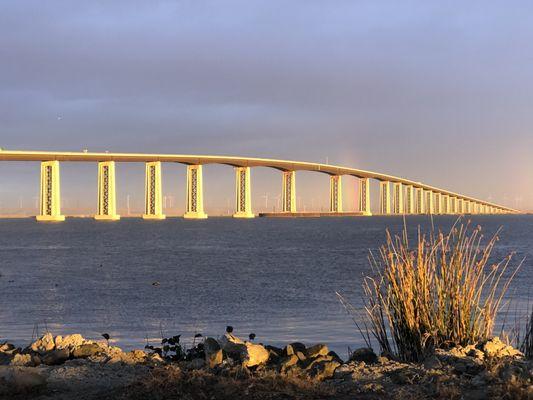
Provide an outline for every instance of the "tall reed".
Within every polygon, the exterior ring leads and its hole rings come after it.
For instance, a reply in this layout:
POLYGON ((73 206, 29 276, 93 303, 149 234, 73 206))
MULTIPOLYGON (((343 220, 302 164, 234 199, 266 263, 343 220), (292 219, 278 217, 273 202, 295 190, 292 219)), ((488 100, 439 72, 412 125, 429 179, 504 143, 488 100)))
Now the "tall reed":
POLYGON ((392 236, 388 231, 386 244, 380 248, 378 256, 370 255, 370 261, 375 276, 364 278, 366 321, 382 352, 391 354, 404 361, 420 361, 436 348, 472 344, 490 337, 505 294, 518 268, 505 277, 512 255, 495 264, 488 263, 499 233, 485 243, 480 227, 471 230, 468 225, 454 225, 448 234, 438 233, 422 234, 419 228, 416 247, 410 247, 406 228, 402 235, 392 236))

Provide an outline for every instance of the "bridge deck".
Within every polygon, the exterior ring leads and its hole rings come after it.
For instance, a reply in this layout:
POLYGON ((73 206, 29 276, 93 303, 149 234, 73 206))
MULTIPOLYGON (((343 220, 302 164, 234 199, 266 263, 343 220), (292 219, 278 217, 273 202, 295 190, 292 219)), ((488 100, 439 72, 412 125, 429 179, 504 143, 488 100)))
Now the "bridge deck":
POLYGON ((227 156, 193 155, 161 154, 128 153, 68 152, 22 151, 0 150, 0 161, 47 161, 88 162, 114 161, 119 162, 146 162, 155 161, 180 163, 189 165, 202 164, 223 164, 238 167, 264 167, 273 168, 283 171, 311 171, 323 173, 330 175, 349 175, 361 178, 369 178, 381 181, 397 182, 407 185, 412 185, 418 188, 475 202, 485 205, 497 207, 513 212, 518 212, 517 210, 450 191, 396 176, 358 169, 319 163, 260 158, 227 156))

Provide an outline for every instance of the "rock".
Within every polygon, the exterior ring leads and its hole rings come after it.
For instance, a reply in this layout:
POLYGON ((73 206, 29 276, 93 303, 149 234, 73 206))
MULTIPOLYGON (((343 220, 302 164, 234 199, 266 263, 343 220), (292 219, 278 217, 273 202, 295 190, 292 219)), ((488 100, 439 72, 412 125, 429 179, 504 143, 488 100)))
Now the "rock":
POLYGON ((253 344, 248 342, 245 344, 247 353, 242 363, 243 366, 247 367, 251 367, 263 364, 266 364, 269 358, 269 353, 263 346, 258 344, 253 344))
POLYGON ((219 344, 228 357, 241 362, 243 361, 246 355, 246 346, 244 342, 230 333, 226 333, 219 341, 219 344))
POLYGON ((299 342, 295 342, 286 346, 284 350, 284 354, 288 356, 295 354, 298 352, 300 352, 304 353, 306 349, 305 345, 299 342))
POLYGON ((200 358, 196 358, 191 361, 190 364, 191 369, 200 369, 204 367, 205 366, 205 362, 204 359, 200 358))
POLYGON ((69 349, 68 348, 65 348, 61 349, 57 349, 50 352, 43 356, 41 362, 47 365, 58 365, 63 363, 67 360, 69 359, 70 353, 69 349))
POLYGON ((297 351, 295 355, 297 356, 300 361, 305 361, 307 358, 305 354, 303 352, 297 351))
POLYGON ((433 356, 426 357, 423 362, 423 365, 425 369, 430 370, 439 369, 442 365, 438 358, 437 357, 433 355, 433 356))
POLYGON ((318 380, 322 380, 332 378, 334 375, 335 371, 341 364, 335 361, 321 361, 315 364, 314 364, 310 371, 310 375, 318 380))
POLYGON ((208 367, 212 369, 221 364, 222 364, 223 360, 223 352, 220 348, 220 350, 213 352, 209 354, 206 353, 205 358, 205 362, 208 367))
POLYGON ((316 345, 309 347, 305 349, 304 353, 307 358, 315 358, 315 357, 327 355, 329 351, 327 345, 323 344, 316 344, 316 345))
POLYGON ((205 339, 204 344, 205 362, 209 368, 213 368, 216 366, 221 364, 223 360, 223 352, 219 344, 215 339, 209 337, 205 339))
POLYGON ((48 332, 43 336, 39 339, 33 343, 32 343, 30 347, 32 351, 36 352, 42 355, 54 349, 55 347, 54 339, 51 333, 48 332))
POLYGON ((15 366, 33 366, 34 364, 32 360, 32 358, 30 354, 15 354, 13 358, 9 364, 15 366))
POLYGON ((505 344, 497 337, 495 337, 483 344, 482 349, 486 357, 500 358, 503 357, 511 357, 524 356, 521 352, 515 349, 511 346, 505 344))
POLYGON ((481 360, 483 360, 485 356, 485 353, 482 351, 476 348, 470 349, 467 353, 468 356, 481 360))
POLYGON ((5 343, 0 344, 0 351, 1 353, 5 353, 12 354, 16 349, 16 347, 14 345, 7 342, 3 342, 5 343))
POLYGON ((359 348, 354 351, 351 355, 349 359, 350 362, 355 361, 355 362, 359 362, 363 361, 367 364, 372 364, 377 362, 378 361, 378 357, 377 356, 371 348, 359 348))
POLYGON ((280 368, 281 372, 285 372, 289 369, 295 366, 299 362, 299 358, 294 354, 283 358, 280 363, 280 368))
POLYGON ((284 350, 280 348, 274 346, 266 345, 265 347, 269 352, 271 355, 276 357, 279 358, 283 356, 284 350))
POLYGON ((338 356, 338 354, 333 351, 330 351, 326 354, 331 357, 332 357, 332 359, 340 363, 341 364, 343 364, 343 360, 338 356))
POLYGON ((79 334, 71 334, 73 335, 68 335, 64 337, 58 336, 56 338, 56 348, 61 349, 65 348, 69 348, 71 351, 85 343, 85 339, 79 334), (58 338, 62 339, 58 341, 58 338))
POLYGON ((303 362, 300 363, 302 369, 307 370, 311 370, 315 364, 322 362, 328 361, 332 361, 334 359, 330 356, 320 356, 313 359, 308 359, 303 362))
POLYGON ((46 377, 40 374, 30 367, 5 367, 0 370, 0 381, 5 381, 9 385, 13 386, 20 391, 27 391, 46 386, 46 377))
POLYGON ((93 356, 102 351, 102 350, 99 345, 92 343, 87 343, 75 348, 72 352, 72 356, 75 358, 84 358, 93 356))

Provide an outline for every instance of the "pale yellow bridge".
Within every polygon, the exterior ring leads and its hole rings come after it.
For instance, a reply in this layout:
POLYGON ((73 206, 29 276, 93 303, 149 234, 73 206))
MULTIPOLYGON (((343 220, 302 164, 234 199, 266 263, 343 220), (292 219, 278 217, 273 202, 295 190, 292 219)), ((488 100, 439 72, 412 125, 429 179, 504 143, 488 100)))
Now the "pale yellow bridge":
POLYGON ((115 162, 141 162, 146 164, 145 195, 145 219, 165 219, 162 208, 161 163, 179 163, 187 165, 186 211, 183 217, 199 219, 207 218, 203 205, 203 191, 202 166, 208 164, 224 164, 235 168, 235 187, 236 195, 234 218, 252 218, 250 168, 255 167, 269 167, 281 171, 282 179, 282 215, 297 215, 296 204, 296 171, 314 171, 330 175, 330 213, 334 215, 342 215, 342 175, 354 176, 359 179, 359 196, 358 203, 360 215, 370 216, 370 178, 379 181, 380 191, 380 215, 419 214, 489 214, 518 213, 518 211, 507 207, 399 177, 363 170, 325 164, 271 159, 219 156, 158 154, 70 152, 14 151, 0 150, 0 161, 41 161, 40 198, 40 213, 36 218, 40 221, 62 221, 65 217, 61 214, 60 203, 60 162, 98 162, 98 205, 95 220, 117 220, 115 184, 115 162))

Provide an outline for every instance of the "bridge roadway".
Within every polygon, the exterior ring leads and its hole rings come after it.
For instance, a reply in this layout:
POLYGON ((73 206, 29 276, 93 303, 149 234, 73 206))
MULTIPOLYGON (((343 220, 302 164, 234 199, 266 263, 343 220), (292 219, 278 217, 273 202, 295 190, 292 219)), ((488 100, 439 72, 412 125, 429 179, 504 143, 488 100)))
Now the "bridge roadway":
MULTIPOLYGON (((226 156, 199 155, 159 154, 97 152, 87 152, 23 151, 0 150, 0 161, 38 161, 43 163, 52 161, 61 162, 98 162, 112 167, 112 178, 114 186, 114 162, 143 162, 152 165, 159 163, 179 163, 194 167, 209 164, 222 164, 236 167, 241 171, 249 171, 249 167, 262 167, 273 168, 284 172, 284 187, 291 191, 290 174, 296 171, 309 171, 327 174, 333 177, 339 177, 345 175, 353 176, 362 179, 373 179, 387 183, 386 196, 390 196, 388 183, 399 184, 419 190, 422 197, 424 193, 431 193, 431 203, 428 196, 426 205, 433 207, 433 196, 439 194, 439 203, 437 209, 442 208, 440 203, 442 196, 463 203, 469 203, 496 210, 500 212, 517 213, 518 211, 514 209, 444 189, 400 177, 371 171, 319 163, 261 158, 226 156), (289 180, 285 179, 285 175, 289 176, 289 180)), ((243 186, 249 186, 249 182, 243 182, 243 186)), ((201 168, 199 174, 201 190, 201 168)), ((246 178, 245 172, 242 180, 246 178)))

